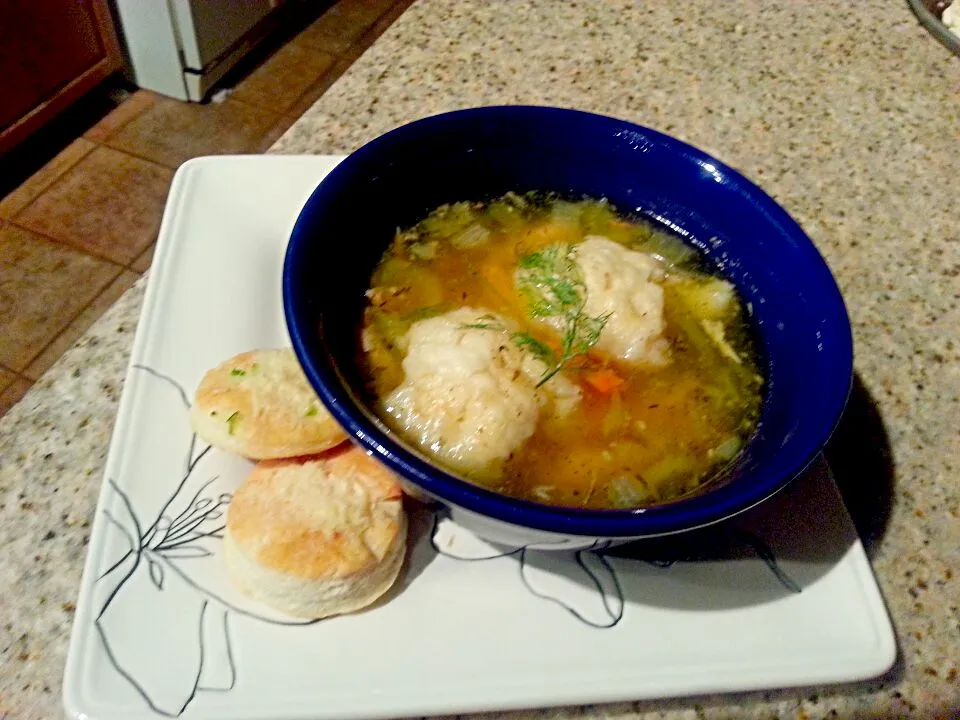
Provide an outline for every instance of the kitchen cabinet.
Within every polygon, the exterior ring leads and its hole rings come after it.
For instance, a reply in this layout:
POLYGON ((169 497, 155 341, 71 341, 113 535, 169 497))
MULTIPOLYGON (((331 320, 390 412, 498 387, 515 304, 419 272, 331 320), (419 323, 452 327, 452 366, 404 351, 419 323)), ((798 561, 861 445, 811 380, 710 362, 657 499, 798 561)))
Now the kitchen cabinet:
POLYGON ((105 78, 121 68, 122 59, 107 0, 0 0, 0 150, 3 154, 36 130, 105 78))

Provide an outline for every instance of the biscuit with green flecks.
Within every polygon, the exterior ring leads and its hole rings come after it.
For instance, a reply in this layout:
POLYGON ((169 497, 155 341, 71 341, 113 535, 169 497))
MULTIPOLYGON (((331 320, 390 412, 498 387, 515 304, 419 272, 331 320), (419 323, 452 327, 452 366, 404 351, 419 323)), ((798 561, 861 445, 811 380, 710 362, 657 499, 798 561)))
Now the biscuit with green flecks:
POLYGON ((279 459, 319 453, 333 448, 346 440, 346 434, 322 405, 303 373, 291 348, 281 349, 263 349, 240 353, 207 372, 198 386, 190 414, 191 424, 199 437, 219 449, 253 459, 279 459))

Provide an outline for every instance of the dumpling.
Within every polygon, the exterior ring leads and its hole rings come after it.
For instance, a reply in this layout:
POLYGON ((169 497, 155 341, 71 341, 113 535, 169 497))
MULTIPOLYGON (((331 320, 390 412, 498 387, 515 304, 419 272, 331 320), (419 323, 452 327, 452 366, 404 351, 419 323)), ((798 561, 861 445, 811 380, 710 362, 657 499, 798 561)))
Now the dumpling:
POLYGON ((669 343, 663 336, 665 328, 663 288, 655 281, 661 279, 662 273, 656 261, 644 254, 632 251, 617 243, 601 236, 589 236, 576 247, 576 258, 582 272, 586 290, 585 313, 593 317, 610 314, 595 349, 618 358, 628 363, 661 366, 669 361, 669 343))
POLYGON ((535 383, 546 369, 543 363, 516 345, 511 338, 512 326, 506 319, 482 309, 461 308, 413 324, 406 337, 407 352, 402 364, 405 380, 384 400, 384 410, 407 436, 413 438, 421 449, 452 468, 479 478, 495 478, 510 455, 534 433, 542 407, 556 413, 568 412, 580 399, 579 388, 558 374, 538 390, 535 383))

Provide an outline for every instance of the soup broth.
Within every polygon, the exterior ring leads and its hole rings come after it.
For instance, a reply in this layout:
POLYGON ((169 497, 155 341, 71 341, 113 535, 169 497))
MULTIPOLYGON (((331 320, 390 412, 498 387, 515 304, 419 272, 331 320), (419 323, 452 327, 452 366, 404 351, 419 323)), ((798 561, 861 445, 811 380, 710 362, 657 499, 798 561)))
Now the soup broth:
POLYGON ((661 504, 696 492, 737 456, 758 423, 762 385, 745 310, 732 285, 714 274, 694 249, 645 222, 624 218, 605 201, 570 202, 553 196, 511 194, 491 202, 463 202, 440 207, 412 229, 400 230, 372 275, 358 355, 378 412, 391 428, 423 452, 466 479, 505 494, 549 504, 585 508, 630 508, 661 504))

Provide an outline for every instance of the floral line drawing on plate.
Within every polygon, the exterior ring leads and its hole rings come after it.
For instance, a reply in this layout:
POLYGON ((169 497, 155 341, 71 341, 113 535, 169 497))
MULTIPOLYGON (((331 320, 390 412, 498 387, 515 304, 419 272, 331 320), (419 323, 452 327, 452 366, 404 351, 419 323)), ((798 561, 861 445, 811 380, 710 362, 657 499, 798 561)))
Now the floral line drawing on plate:
MULTIPOLYGON (((435 553, 454 560, 466 562, 484 562, 507 558, 516 558, 521 584, 534 596, 557 605, 582 623, 598 629, 609 629, 618 625, 623 618, 625 599, 622 587, 616 572, 602 552, 609 547, 609 543, 596 541, 589 547, 565 553, 561 550, 553 549, 548 551, 553 558, 562 557, 568 562, 571 558, 575 566, 580 569, 596 591, 602 607, 601 615, 596 619, 588 617, 581 611, 562 599, 537 588, 528 572, 530 555, 538 550, 528 546, 507 547, 495 554, 472 556, 455 554, 444 548, 439 536, 442 525, 448 518, 448 512, 444 509, 436 509, 434 513, 433 524, 429 537, 431 547, 435 553)), ((562 547, 567 542, 561 541, 558 545, 562 547)))
MULTIPOLYGON (((191 431, 181 475, 172 494, 159 498, 159 511, 138 513, 130 496, 110 477, 106 484, 120 502, 103 511, 106 520, 122 540, 127 549, 98 576, 95 586, 104 590, 93 623, 111 667, 153 712, 163 717, 180 718, 201 693, 227 693, 236 687, 240 674, 235 657, 231 613, 280 627, 304 627, 335 619, 297 619, 276 613, 240 597, 229 599, 214 588, 224 577, 218 550, 225 530, 225 513, 233 494, 211 489, 221 475, 206 475, 199 469, 205 459, 215 455, 209 445, 198 450, 198 437, 191 431), (145 528, 142 517, 154 518, 145 528)), ((583 624, 596 629, 611 630, 622 622, 627 602, 617 568, 610 560, 643 562, 664 569, 681 562, 700 559, 688 553, 636 552, 637 544, 614 547, 599 540, 586 549, 564 551, 555 548, 542 553, 530 546, 508 547, 490 554, 491 547, 481 541, 479 555, 457 554, 449 549, 457 538, 478 542, 451 522, 446 508, 429 508, 431 527, 426 539, 433 553, 462 563, 514 559, 522 585, 534 597, 557 606, 583 624), (589 614, 560 593, 538 584, 554 575, 578 578, 597 602, 589 614)), ((738 543, 752 549, 786 590, 800 593, 800 587, 781 570, 771 549, 761 538, 735 526, 721 530, 723 541, 712 545, 723 548, 738 543)), ((183 387, 173 378, 143 364, 131 366, 177 391, 182 407, 189 412, 190 401, 183 387)))
MULTIPOLYGON (((97 585, 105 584, 109 588, 95 615, 94 625, 112 667, 157 715, 179 718, 200 692, 228 692, 235 687, 238 675, 233 649, 230 615, 235 613, 267 623, 284 626, 305 626, 320 622, 315 619, 298 620, 271 615, 226 599, 194 575, 204 576, 191 566, 209 560, 219 560, 216 546, 223 538, 225 508, 232 497, 230 493, 210 493, 210 487, 220 478, 216 475, 205 479, 191 492, 191 487, 197 483, 198 468, 210 452, 210 445, 198 451, 197 435, 191 434, 180 482, 145 528, 131 498, 110 477, 107 484, 120 500, 121 516, 104 509, 106 520, 124 539, 128 549, 97 578, 97 585), (143 636, 132 639, 128 631, 132 617, 145 620, 136 624, 143 636), (143 653, 143 644, 150 644, 155 653, 143 653), (170 660, 164 666, 158 655, 170 660), (193 618, 192 622, 183 621, 185 614, 193 618), (175 592, 173 600, 165 596, 175 592)), ((186 392, 175 380, 147 366, 132 366, 176 388, 187 411, 191 407, 186 392)))
POLYGON ((676 543, 673 537, 666 543, 645 541, 616 545, 606 541, 596 541, 588 547, 569 551, 554 549, 538 552, 546 546, 540 545, 535 548, 529 546, 505 547, 491 554, 456 554, 449 550, 457 535, 449 535, 443 543, 439 538, 440 531, 449 516, 445 508, 434 511, 430 542, 433 551, 447 558, 465 562, 486 562, 509 558, 515 558, 521 583, 532 595, 556 605, 584 624, 597 629, 609 629, 617 626, 623 619, 627 602, 618 570, 610 560, 643 563, 661 569, 667 569, 679 563, 724 559, 731 550, 747 550, 761 560, 781 587, 793 595, 803 590, 780 566, 770 546, 759 536, 741 527, 725 526, 700 531, 698 543, 676 543), (581 584, 595 591, 593 595, 599 602, 590 617, 582 608, 575 607, 568 599, 549 593, 538 587, 530 568, 534 561, 545 565, 554 572, 570 576, 580 575, 581 584))

